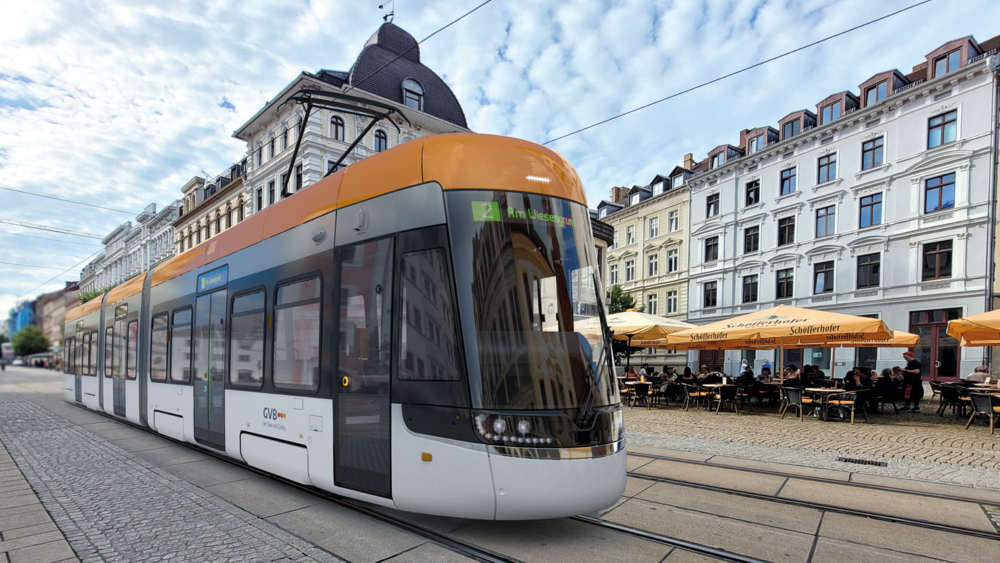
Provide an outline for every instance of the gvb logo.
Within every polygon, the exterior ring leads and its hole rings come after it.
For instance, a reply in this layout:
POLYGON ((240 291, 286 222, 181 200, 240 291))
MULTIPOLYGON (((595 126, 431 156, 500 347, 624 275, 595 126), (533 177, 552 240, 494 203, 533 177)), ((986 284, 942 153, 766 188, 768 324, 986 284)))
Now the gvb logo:
POLYGON ((263 415, 265 419, 274 420, 285 419, 287 414, 279 412, 275 409, 271 408, 264 408, 263 415))

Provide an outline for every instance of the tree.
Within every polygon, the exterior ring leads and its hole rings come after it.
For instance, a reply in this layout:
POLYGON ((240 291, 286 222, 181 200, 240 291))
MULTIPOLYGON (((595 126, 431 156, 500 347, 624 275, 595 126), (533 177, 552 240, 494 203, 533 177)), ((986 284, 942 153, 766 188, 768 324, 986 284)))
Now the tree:
POLYGON ((50 341, 37 326, 28 325, 14 335, 12 342, 16 355, 21 356, 25 356, 37 353, 49 351, 50 341))
POLYGON ((2 333, 0 333, 0 345, 9 341, 6 334, 2 333))
POLYGON ((105 287, 87 291, 80 291, 78 298, 78 303, 81 305, 97 297, 101 296, 109 291, 115 287, 114 285, 110 285, 105 287))
POLYGON ((620 313, 635 308, 635 300, 633 296, 623 292, 619 285, 613 285, 608 292, 608 310, 610 314, 620 313))

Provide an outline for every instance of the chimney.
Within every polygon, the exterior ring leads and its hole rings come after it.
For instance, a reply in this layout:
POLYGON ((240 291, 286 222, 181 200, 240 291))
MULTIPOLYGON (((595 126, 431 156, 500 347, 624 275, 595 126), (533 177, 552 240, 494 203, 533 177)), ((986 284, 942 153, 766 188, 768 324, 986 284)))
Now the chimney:
POLYGON ((689 153, 684 156, 683 168, 687 170, 691 170, 695 165, 693 158, 693 153, 689 153))
POLYGON ((744 148, 747 135, 751 130, 749 129, 745 129, 740 131, 740 137, 738 147, 742 149, 743 148, 744 148))
POLYGON ((611 198, 613 202, 617 202, 622 200, 627 199, 629 189, 625 187, 613 187, 611 191, 611 198))

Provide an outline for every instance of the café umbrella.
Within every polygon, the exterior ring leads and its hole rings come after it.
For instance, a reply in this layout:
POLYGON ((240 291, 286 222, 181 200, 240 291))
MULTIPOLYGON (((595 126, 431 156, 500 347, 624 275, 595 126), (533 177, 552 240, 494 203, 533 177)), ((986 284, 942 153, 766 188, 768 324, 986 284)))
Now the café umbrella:
MULTIPOLYGON (((624 312, 607 315, 606 319, 608 326, 614 333, 614 339, 622 341, 628 341, 630 347, 633 339, 646 340, 656 340, 661 339, 673 332, 694 328, 695 325, 655 315, 630 310, 624 312)), ((596 316, 584 321, 575 323, 574 327, 577 332, 585 333, 589 330, 600 330, 599 320, 596 316)))
POLYGON ((948 335, 960 340, 962 346, 995 346, 1000 345, 1000 309, 949 321, 947 328, 948 335))

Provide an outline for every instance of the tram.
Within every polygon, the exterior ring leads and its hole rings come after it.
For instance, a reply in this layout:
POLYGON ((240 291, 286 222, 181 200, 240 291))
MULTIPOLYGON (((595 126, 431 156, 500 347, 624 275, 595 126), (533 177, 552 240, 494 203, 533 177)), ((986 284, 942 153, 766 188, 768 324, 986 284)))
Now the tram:
POLYGON ((377 505, 419 513, 487 520, 539 519, 591 513, 614 504, 625 490, 626 461, 622 406, 613 374, 601 283, 583 187, 572 165, 549 148, 516 139, 478 134, 446 134, 415 140, 358 162, 249 217, 245 221, 70 311, 65 319, 65 400, 144 426, 171 438, 199 445, 290 480, 377 505), (581 322, 604 330, 573 329, 581 322))

